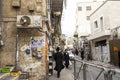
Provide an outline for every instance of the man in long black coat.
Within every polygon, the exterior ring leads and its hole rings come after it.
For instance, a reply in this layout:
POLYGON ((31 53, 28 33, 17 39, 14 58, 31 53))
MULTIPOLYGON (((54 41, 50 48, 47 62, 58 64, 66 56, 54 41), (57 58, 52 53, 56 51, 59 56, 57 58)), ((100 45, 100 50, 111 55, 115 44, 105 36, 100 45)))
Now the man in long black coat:
POLYGON ((81 49, 81 55, 82 61, 84 58, 84 51, 85 50, 81 49))
POLYGON ((64 55, 64 59, 66 68, 68 68, 69 64, 70 57, 69 56, 69 52, 68 54, 67 49, 65 49, 64 55))
POLYGON ((64 68, 63 61, 63 54, 58 50, 60 50, 58 46, 56 50, 57 51, 54 56, 54 59, 56 63, 56 65, 54 69, 55 70, 57 71, 57 77, 59 78, 60 77, 60 73, 63 68, 64 68))
POLYGON ((79 53, 77 49, 75 49, 75 54, 78 55, 78 53, 79 53))

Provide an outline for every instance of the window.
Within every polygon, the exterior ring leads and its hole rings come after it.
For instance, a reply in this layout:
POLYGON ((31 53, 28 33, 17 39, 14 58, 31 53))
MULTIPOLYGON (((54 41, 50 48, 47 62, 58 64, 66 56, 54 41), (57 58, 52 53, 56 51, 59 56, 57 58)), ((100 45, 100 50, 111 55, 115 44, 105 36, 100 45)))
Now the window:
POLYGON ((98 28, 98 24, 96 20, 94 23, 95 28, 98 28))
POLYGON ((86 10, 89 11, 91 10, 91 6, 86 6, 86 10))
POLYGON ((100 22, 101 28, 103 31, 103 17, 100 17, 100 22))
POLYGON ((78 7, 78 11, 82 11, 82 7, 78 7))
POLYGON ((87 18, 85 19, 90 20, 90 17, 88 16, 85 17, 87 18))

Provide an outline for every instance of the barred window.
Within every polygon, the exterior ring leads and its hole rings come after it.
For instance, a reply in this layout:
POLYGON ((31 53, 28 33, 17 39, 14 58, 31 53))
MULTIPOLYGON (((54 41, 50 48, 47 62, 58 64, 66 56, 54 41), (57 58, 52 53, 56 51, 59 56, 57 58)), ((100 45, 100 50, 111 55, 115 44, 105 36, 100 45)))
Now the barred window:
POLYGON ((91 10, 91 6, 86 6, 86 10, 89 11, 91 10))
POLYGON ((94 23, 95 28, 98 28, 98 22, 96 20, 94 23))
POLYGON ((82 11, 82 7, 78 7, 78 11, 82 11))
POLYGON ((88 16, 85 17, 87 18, 85 19, 90 20, 90 17, 88 16))

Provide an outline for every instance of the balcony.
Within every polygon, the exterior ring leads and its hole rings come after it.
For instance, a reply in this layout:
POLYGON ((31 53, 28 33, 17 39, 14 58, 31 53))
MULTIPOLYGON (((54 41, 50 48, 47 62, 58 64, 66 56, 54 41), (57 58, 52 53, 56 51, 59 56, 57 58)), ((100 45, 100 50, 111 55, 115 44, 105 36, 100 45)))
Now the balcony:
POLYGON ((93 34, 88 37, 88 40, 92 40, 98 38, 106 36, 110 36, 111 34, 111 30, 103 30, 105 31, 98 32, 93 34))

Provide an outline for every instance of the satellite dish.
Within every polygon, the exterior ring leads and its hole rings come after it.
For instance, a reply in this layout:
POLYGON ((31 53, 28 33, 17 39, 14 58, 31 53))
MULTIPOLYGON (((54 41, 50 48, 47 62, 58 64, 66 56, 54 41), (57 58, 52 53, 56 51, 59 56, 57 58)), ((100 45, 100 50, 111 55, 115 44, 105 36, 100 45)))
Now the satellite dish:
POLYGON ((30 25, 31 22, 30 17, 26 16, 22 16, 24 17, 21 17, 20 22, 21 25, 26 26, 30 25))

